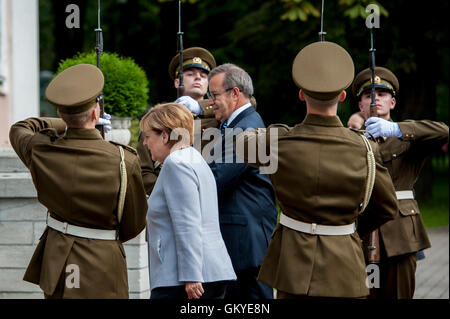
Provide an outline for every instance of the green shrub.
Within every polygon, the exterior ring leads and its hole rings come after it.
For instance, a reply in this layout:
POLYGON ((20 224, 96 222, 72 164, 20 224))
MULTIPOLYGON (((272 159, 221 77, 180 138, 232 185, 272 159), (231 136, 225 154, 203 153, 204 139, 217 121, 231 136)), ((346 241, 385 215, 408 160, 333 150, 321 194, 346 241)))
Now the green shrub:
MULTIPOLYGON (((103 91, 105 112, 114 115, 122 117, 133 117, 141 115, 146 109, 148 101, 148 80, 144 71, 136 64, 132 58, 121 57, 114 53, 103 53, 100 61, 101 69, 105 78, 105 85, 103 91)), ((81 53, 71 58, 69 58, 61 62, 56 73, 57 74, 70 67, 79 64, 89 64, 96 65, 96 52, 81 53)))

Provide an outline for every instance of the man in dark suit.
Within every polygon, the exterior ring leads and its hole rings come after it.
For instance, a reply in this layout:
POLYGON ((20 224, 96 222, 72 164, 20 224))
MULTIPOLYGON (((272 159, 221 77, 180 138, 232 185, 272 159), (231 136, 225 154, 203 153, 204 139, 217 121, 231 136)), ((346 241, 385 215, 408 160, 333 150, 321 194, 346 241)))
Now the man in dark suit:
POLYGON ((219 205, 219 218, 222 235, 231 258, 238 280, 232 284, 227 291, 225 298, 249 298, 253 299, 268 298, 273 298, 273 292, 272 288, 257 281, 259 269, 269 243, 271 234, 277 222, 277 212, 273 188, 267 176, 260 173, 258 169, 254 168, 243 162, 236 161, 235 152, 232 146, 235 135, 249 128, 261 128, 265 127, 261 117, 251 105, 250 100, 253 94, 253 87, 251 78, 244 70, 232 64, 225 64, 212 69, 208 77, 209 83, 208 101, 213 108, 215 118, 221 122, 221 141, 215 144, 211 159, 210 166, 216 179, 219 205))

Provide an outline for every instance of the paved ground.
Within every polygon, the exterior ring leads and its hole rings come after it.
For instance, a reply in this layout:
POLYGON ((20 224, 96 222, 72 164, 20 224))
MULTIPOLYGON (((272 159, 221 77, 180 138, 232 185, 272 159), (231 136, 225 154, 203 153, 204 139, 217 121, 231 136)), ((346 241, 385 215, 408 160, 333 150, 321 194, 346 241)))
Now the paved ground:
POLYGON ((449 299, 449 226, 445 226, 443 227, 431 228, 427 229, 428 234, 432 245, 432 247, 424 251, 426 258, 422 260, 418 261, 416 273, 416 289, 414 299, 449 299))

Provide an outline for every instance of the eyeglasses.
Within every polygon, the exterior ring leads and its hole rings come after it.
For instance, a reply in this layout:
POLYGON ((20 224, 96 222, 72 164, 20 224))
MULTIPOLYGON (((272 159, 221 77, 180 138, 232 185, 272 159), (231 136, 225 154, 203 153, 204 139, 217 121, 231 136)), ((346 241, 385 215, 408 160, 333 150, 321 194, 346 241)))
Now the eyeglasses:
POLYGON ((210 92, 208 89, 207 95, 208 99, 212 99, 214 101, 216 100, 217 96, 225 93, 231 90, 233 90, 233 88, 229 88, 227 89, 222 92, 210 92))

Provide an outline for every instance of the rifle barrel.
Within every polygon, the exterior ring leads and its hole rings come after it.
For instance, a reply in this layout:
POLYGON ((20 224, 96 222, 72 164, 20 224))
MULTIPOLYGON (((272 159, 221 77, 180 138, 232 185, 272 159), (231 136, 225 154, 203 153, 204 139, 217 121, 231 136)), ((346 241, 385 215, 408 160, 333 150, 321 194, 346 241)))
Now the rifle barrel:
POLYGON ((371 62, 370 60, 371 76, 372 83, 371 92, 371 97, 370 112, 371 116, 377 116, 377 111, 375 97, 376 93, 375 88, 375 53, 376 49, 374 47, 374 43, 373 28, 370 28, 371 47, 369 51, 370 51, 370 56, 371 62))
MULTIPOLYGON (((101 69, 100 64, 100 59, 101 55, 103 52, 103 39, 101 26, 100 21, 100 0, 98 0, 98 26, 96 30, 95 28, 96 36, 96 45, 95 49, 96 53, 96 63, 98 68, 101 69)), ((100 117, 104 118, 104 104, 103 93, 101 93, 98 100, 99 105, 100 109, 100 117)), ((103 138, 105 137, 105 133, 104 126, 100 125, 101 126, 97 126, 103 138)))
POLYGON ((182 35, 183 37, 183 33, 181 30, 181 0, 179 0, 178 3, 178 30, 177 37, 178 43, 177 43, 179 55, 179 73, 178 71, 179 84, 177 92, 178 97, 182 96, 183 94, 184 87, 183 82, 183 40, 182 35))
POLYGON ((326 32, 323 31, 323 24, 324 8, 324 0, 322 0, 321 15, 321 29, 319 33, 319 40, 321 41, 325 41, 325 38, 326 32))

